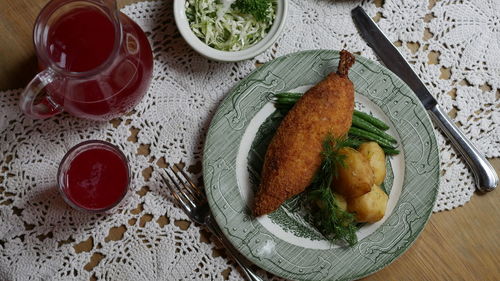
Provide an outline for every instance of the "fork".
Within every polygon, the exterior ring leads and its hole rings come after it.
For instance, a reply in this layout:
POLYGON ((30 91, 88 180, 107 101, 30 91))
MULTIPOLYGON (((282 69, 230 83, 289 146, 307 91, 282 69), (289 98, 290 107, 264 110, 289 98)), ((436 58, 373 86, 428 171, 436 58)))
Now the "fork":
POLYGON ((215 221, 213 220, 205 193, 196 186, 187 174, 174 163, 175 170, 169 165, 170 173, 167 168, 161 172, 160 175, 163 179, 171 192, 176 202, 184 211, 189 218, 193 221, 208 228, 210 231, 224 247, 228 250, 230 254, 242 269, 248 280, 255 281, 264 281, 250 267, 249 262, 243 259, 233 245, 228 241, 215 221), (169 180, 163 175, 166 174, 169 180))

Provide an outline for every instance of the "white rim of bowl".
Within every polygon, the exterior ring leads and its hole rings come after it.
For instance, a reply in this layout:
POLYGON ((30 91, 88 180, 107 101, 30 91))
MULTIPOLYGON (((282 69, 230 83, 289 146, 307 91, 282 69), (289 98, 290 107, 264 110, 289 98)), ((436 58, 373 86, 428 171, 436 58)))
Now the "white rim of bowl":
POLYGON ((238 51, 221 51, 213 48, 207 45, 196 36, 192 31, 189 25, 185 12, 185 4, 186 0, 174 0, 174 17, 179 31, 186 42, 196 51, 202 55, 210 59, 223 62, 233 62, 240 61, 252 58, 260 54, 270 47, 275 42, 282 31, 285 23, 288 9, 288 0, 277 0, 276 13, 274 23, 266 36, 256 44, 244 50, 238 51))

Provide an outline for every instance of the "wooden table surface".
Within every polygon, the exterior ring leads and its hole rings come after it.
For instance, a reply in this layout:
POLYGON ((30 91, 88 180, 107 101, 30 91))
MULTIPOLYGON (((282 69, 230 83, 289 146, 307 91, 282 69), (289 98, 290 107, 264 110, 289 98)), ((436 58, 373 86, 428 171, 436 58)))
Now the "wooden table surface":
MULTIPOLYGON (((463 206, 450 211, 445 211, 433 214, 428 224, 413 246, 392 264, 378 272, 364 279, 365 280, 500 280, 500 205, 500 191, 497 190, 487 194, 475 194, 470 202, 463 206)), ((36 62, 32 40, 32 30, 35 19, 39 11, 48 0, 0 0, 0 33, 1 37, 0 52, 0 90, 24 87, 36 72, 36 62)), ((496 170, 500 174, 500 159, 490 159, 496 170)), ((132 0, 118 0, 120 6, 131 3, 137 2, 132 0)))

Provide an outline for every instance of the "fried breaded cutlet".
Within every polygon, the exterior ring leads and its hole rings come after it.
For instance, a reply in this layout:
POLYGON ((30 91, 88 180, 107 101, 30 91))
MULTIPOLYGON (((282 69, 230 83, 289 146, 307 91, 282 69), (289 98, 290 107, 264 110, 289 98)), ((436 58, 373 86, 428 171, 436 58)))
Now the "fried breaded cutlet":
POLYGON ((316 172, 321 164, 321 158, 322 144, 325 138, 329 133, 337 138, 346 135, 351 125, 354 106, 354 87, 348 76, 348 71, 355 60, 354 56, 343 49, 340 53, 340 60, 338 69, 336 73, 332 73, 304 94, 283 119, 267 150, 261 175, 261 182, 258 192, 255 197, 253 212, 255 216, 260 216, 274 211, 289 198, 304 191, 311 183, 316 172))

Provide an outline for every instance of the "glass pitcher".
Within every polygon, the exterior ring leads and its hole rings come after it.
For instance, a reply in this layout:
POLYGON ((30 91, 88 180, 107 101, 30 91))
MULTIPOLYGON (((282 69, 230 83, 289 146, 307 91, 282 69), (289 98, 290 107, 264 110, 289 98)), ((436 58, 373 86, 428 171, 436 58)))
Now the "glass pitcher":
POLYGON ((152 51, 149 43, 144 33, 138 25, 117 9, 116 0, 52 0, 41 11, 35 23, 34 32, 34 42, 40 70, 23 92, 20 99, 20 107, 25 114, 36 119, 47 118, 64 111, 78 117, 94 120, 109 120, 129 112, 141 100, 147 89, 151 79, 153 66, 152 51))

